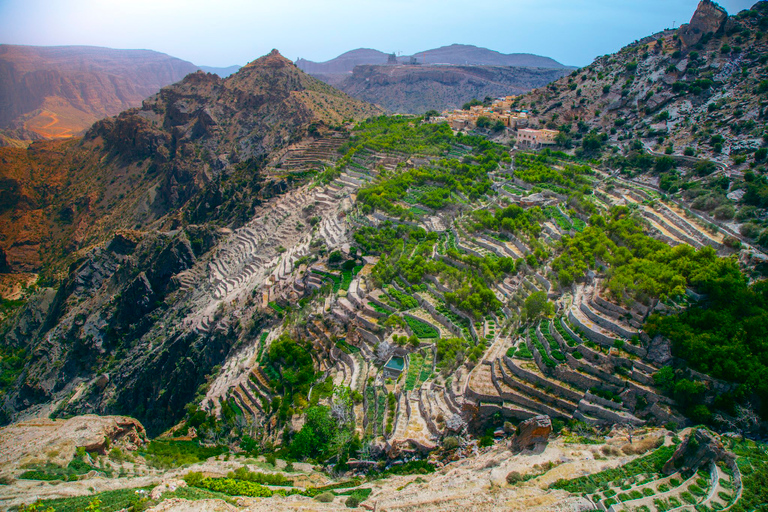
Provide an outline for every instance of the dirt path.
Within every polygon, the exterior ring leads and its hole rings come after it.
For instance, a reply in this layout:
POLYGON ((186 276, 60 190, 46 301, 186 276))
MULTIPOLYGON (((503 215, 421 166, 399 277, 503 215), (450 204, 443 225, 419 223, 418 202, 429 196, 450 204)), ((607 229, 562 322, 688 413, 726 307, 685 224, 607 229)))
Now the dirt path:
POLYGON ((74 136, 72 128, 67 128, 59 125, 61 121, 56 113, 47 110, 43 110, 35 117, 24 123, 24 128, 34 132, 46 138, 70 138, 74 136), (47 124, 42 124, 45 120, 47 119, 47 124))

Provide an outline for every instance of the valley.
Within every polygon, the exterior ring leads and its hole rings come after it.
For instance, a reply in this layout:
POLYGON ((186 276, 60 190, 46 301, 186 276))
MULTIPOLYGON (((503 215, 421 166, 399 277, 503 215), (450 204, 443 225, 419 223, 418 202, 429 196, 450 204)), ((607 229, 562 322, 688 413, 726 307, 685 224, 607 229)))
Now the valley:
MULTIPOLYGON (((767 68, 716 75, 745 61, 759 63, 768 21, 768 1, 733 17, 704 0, 688 25, 643 39, 580 70, 559 70, 529 93, 469 102, 463 112, 391 115, 309 76, 274 50, 226 78, 197 72, 145 99, 141 106, 95 123, 83 137, 3 149, 0 270, 4 278, 0 329, 0 509, 31 511, 117 510, 411 510, 656 511, 762 510, 766 503, 768 388, 768 320, 765 125, 760 89, 767 68), (717 116, 732 102, 742 115, 717 116), (738 55, 721 49, 741 37, 738 55), (680 63, 701 61, 694 73, 680 63)), ((370 73, 411 67, 429 76, 438 66, 367 66, 370 73)), ((431 87, 437 106, 449 100, 431 87)))

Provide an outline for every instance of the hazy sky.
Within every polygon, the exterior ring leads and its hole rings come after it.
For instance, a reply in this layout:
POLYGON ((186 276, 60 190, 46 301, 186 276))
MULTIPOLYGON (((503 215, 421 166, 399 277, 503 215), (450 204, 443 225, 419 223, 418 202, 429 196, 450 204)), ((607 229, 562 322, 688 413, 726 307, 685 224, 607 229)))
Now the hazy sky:
MULTIPOLYGON (((399 51, 408 54, 453 43, 474 44, 506 53, 524 52, 548 56, 568 65, 587 65, 597 56, 613 52, 636 39, 690 20, 699 0, 300 0, 0 0, 0 43, 39 45, 92 45, 119 48, 140 48, 156 50, 202 65, 222 66, 246 63, 276 48, 291 60, 301 57, 321 62, 353 48, 366 47, 388 52, 399 51)), ((731 15, 750 6, 757 0, 720 0, 731 15)))

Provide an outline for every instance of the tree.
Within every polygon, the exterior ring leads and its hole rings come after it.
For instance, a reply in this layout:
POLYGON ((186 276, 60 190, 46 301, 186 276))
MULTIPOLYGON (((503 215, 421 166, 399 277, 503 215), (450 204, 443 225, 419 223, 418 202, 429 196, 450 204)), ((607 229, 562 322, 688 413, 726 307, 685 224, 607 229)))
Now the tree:
POLYGON ((432 118, 437 117, 440 115, 438 111, 431 109, 433 110, 428 110, 424 115, 425 120, 428 120, 432 118))
POLYGON ((542 291, 538 291, 533 293, 527 297, 524 303, 524 316, 529 321, 533 321, 542 316, 546 317, 550 317, 554 315, 554 304, 548 300, 546 293, 542 291))
POLYGON ((571 137, 562 131, 559 131, 554 140, 556 144, 564 148, 568 148, 572 147, 572 141, 571 137))
POLYGON ((715 163, 708 160, 704 160, 696 164, 694 168, 694 172, 699 176, 706 176, 713 173, 717 167, 715 163))
POLYGON ((481 116, 477 118, 476 124, 477 128, 489 128, 491 125, 491 119, 485 116, 481 116))
POLYGON ((462 106, 462 110, 469 110, 473 106, 477 106, 482 105, 482 102, 475 98, 470 101, 466 103, 462 106))

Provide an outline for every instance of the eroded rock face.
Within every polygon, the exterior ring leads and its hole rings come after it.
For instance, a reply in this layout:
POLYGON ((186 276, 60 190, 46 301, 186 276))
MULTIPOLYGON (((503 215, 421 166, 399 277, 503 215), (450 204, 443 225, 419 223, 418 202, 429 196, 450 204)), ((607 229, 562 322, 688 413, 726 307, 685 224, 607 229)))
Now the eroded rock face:
POLYGON ((133 450, 145 443, 147 439, 143 425, 138 420, 123 416, 109 416, 83 415, 64 420, 37 419, 20 422, 0 428, 0 474, 12 475, 23 465, 51 463, 66 466, 73 458, 78 448, 83 447, 87 451, 105 454, 109 447, 117 446, 129 450, 133 450))
POLYGON ((519 425, 517 434, 511 442, 510 449, 516 452, 526 450, 533 450, 542 448, 546 446, 550 435, 552 431, 551 419, 545 415, 541 415, 526 420, 519 425))
POLYGON ((705 34, 718 32, 722 29, 728 17, 727 13, 723 8, 709 0, 701 0, 690 22, 691 23, 681 25, 678 31, 679 36, 682 42, 684 47, 689 47, 699 42, 705 34))
POLYGON ((720 441, 708 431, 704 429, 697 429, 679 445, 674 454, 664 466, 663 469, 664 474, 671 474, 677 471, 682 471, 687 470, 694 471, 712 462, 716 462, 729 459, 731 456, 720 441))

